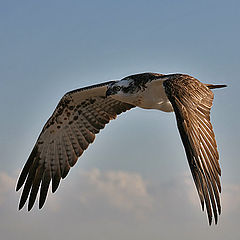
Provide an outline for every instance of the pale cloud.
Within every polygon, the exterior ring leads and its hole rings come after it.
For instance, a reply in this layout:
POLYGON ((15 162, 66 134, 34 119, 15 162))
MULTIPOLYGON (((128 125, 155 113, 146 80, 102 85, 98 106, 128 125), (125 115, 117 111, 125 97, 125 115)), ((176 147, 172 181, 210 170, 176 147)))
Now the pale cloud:
POLYGON ((15 179, 11 176, 4 172, 0 172, 0 206, 6 202, 9 195, 9 193, 14 191, 15 181, 15 179))
MULTIPOLYGON (((115 206, 121 208, 129 210, 135 210, 139 208, 150 208, 152 205, 152 198, 147 191, 147 184, 139 174, 120 171, 110 171, 102 172, 98 169, 94 169, 88 172, 82 172, 81 175, 86 178, 89 184, 95 187, 95 194, 103 194, 108 201, 115 206)), ((85 198, 92 197, 94 196, 89 196, 86 191, 85 198)))
POLYGON ((54 198, 51 198, 51 203, 49 207, 57 208, 61 205, 66 203, 66 199, 69 195, 68 192, 72 191, 71 192, 71 199, 79 201, 82 206, 95 206, 99 207, 102 204, 107 204, 112 207, 124 211, 131 212, 135 214, 139 217, 146 211, 151 210, 153 205, 153 197, 149 193, 147 188, 148 184, 139 174, 135 173, 120 171, 102 171, 98 169, 93 169, 88 171, 84 170, 80 170, 77 175, 78 181, 71 186, 70 187, 71 189, 66 190, 67 194, 64 196, 60 196, 65 199, 56 198, 56 202, 54 204, 54 198))
MULTIPOLYGON (((140 174, 132 172, 108 170, 104 171, 94 168, 89 170, 79 170, 76 175, 77 181, 73 181, 73 183, 63 184, 55 194, 49 192, 45 208, 55 212, 60 210, 69 201, 78 201, 83 207, 93 205, 97 207, 106 202, 110 206, 117 209, 134 213, 139 216, 145 212, 149 212, 157 209, 161 211, 168 205, 175 205, 178 201, 187 203, 181 207, 191 208, 198 213, 201 209, 199 199, 191 175, 187 172, 167 182, 155 184, 143 178, 140 174), (96 200, 99 204, 95 204, 96 200)), ((240 209, 240 184, 235 184, 225 183, 221 195, 222 208, 224 214, 231 214, 240 209)), ((16 199, 17 195, 15 192, 15 185, 17 177, 16 171, 13 175, 5 172, 0 172, 0 207, 6 203, 10 197, 16 199)), ((66 182, 72 180, 67 178, 66 182)))
MULTIPOLYGON (((98 207, 105 203, 114 208, 116 208, 122 211, 129 211, 139 216, 145 211, 149 211, 153 205, 153 198, 149 193, 147 188, 148 184, 146 180, 143 179, 141 175, 133 172, 115 171, 111 170, 107 171, 102 171, 96 168, 89 170, 79 170, 74 176, 74 180, 69 177, 63 180, 57 192, 52 194, 49 188, 48 196, 44 208, 45 208, 52 212, 58 211, 65 206, 70 204, 69 202, 74 202, 73 204, 84 206, 94 206, 98 207)), ((9 174, 1 172, 0 175, 0 205, 9 193, 12 194, 15 190, 15 183, 18 175, 11 177, 9 174)), ((21 191, 16 195, 20 197, 21 191)), ((39 204, 36 201, 35 205, 39 204)))
POLYGON ((224 214, 229 214, 236 213, 237 208, 239 211, 240 209, 240 184, 226 184, 223 186, 222 197, 222 206, 224 214))
POLYGON ((237 221, 240 210, 240 186, 232 184, 223 184, 222 203, 224 209, 217 228, 222 230, 214 233, 207 223, 206 213, 202 213, 197 193, 190 173, 180 175, 164 181, 160 179, 155 180, 143 177, 138 173, 123 171, 117 171, 111 170, 105 171, 97 169, 85 170, 77 170, 63 181, 59 189, 55 194, 49 193, 45 206, 41 211, 37 210, 37 206, 30 212, 26 212, 26 208, 21 211, 17 211, 18 200, 20 193, 15 193, 15 184, 17 176, 9 174, 5 172, 0 172, 0 210, 1 214, 0 223, 0 233, 7 239, 15 239, 20 231, 24 239, 33 239, 51 238, 66 239, 70 233, 73 238, 77 238, 80 236, 85 239, 113 239, 113 235, 118 239, 128 239, 127 236, 136 236, 132 239, 145 239, 150 236, 154 232, 155 240, 159 236, 168 236, 172 239, 178 238, 179 239, 202 239, 202 237, 214 239, 226 239, 222 232, 231 232, 237 229, 238 221, 237 221), (110 233, 110 236, 100 235, 104 232, 110 233), (13 225, 18 229, 16 232, 12 231, 13 225), (67 226, 68 231, 64 228, 59 228, 59 226, 67 226), (45 230, 39 234, 38 228, 45 230), (57 233, 52 229, 58 229, 57 233), (188 237, 184 236, 188 232, 188 237), (134 230, 138 227, 138 231, 134 230), (189 232, 189 228, 193 229, 189 232))

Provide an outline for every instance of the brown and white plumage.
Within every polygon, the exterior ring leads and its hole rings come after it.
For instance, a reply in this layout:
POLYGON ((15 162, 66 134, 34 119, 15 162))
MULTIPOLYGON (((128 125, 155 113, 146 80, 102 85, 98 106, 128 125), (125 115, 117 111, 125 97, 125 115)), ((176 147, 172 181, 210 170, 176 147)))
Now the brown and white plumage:
POLYGON ((42 207, 46 198, 50 182, 52 183, 52 192, 55 192, 59 185, 61 178, 65 178, 71 168, 76 162, 88 145, 94 141, 95 136, 110 120, 115 118, 119 114, 137 106, 142 108, 151 109, 158 109, 167 112, 175 111, 178 128, 182 139, 191 171, 200 199, 203 210, 205 203, 209 220, 211 225, 213 213, 216 224, 221 211, 220 198, 221 186, 219 177, 221 173, 221 170, 218 162, 219 158, 215 138, 210 120, 210 110, 212 105, 213 95, 211 88, 223 87, 226 85, 215 85, 203 84, 196 79, 190 76, 181 74, 175 74, 165 75, 153 73, 143 73, 129 76, 119 81, 112 81, 76 90, 70 92, 64 95, 60 101, 54 112, 45 125, 22 171, 17 184, 17 190, 24 186, 18 209, 21 209, 29 197, 28 206, 29 211, 33 206, 40 187, 40 192, 39 207, 42 207))
POLYGON ((105 98, 107 87, 111 82, 105 83, 72 91, 64 95, 60 101, 54 112, 45 125, 22 171, 17 184, 17 191, 24 183, 24 187, 19 205, 19 209, 21 209, 29 196, 28 210, 31 210, 40 186, 40 193, 39 208, 42 208, 46 198, 50 182, 52 181, 52 192, 55 192, 58 187, 61 178, 65 178, 71 168, 76 162, 88 145, 93 142, 96 134, 112 119, 116 118, 117 115, 130 109, 135 106, 113 99, 113 98, 105 98))

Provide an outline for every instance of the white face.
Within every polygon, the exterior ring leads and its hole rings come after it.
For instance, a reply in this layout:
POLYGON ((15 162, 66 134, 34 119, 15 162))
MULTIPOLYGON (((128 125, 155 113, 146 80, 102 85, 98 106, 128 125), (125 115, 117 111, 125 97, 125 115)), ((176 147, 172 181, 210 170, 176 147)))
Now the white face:
POLYGON ((125 88, 129 87, 130 83, 134 82, 133 81, 129 79, 125 79, 121 80, 114 84, 117 86, 121 86, 119 87, 124 88, 125 86, 125 88))
POLYGON ((114 83, 108 87, 107 94, 109 96, 111 95, 113 98, 113 95, 128 95, 133 93, 134 88, 134 84, 133 80, 129 79, 124 79, 119 81, 115 83, 114 83))
POLYGON ((134 87, 134 81, 130 79, 123 79, 109 86, 106 93, 107 96, 110 96, 115 99, 118 100, 130 103, 131 102, 132 104, 132 100, 135 94, 134 94, 137 89, 135 85, 134 87))

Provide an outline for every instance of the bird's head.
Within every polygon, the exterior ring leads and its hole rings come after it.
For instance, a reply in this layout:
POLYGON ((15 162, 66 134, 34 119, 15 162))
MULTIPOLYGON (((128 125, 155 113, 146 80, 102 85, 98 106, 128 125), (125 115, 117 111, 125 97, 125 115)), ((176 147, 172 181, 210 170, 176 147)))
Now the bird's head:
POLYGON ((163 74, 151 73, 141 73, 139 74, 131 75, 122 79, 122 80, 117 81, 113 82, 108 85, 106 93, 106 97, 111 97, 117 100, 121 101, 135 105, 139 102, 140 95, 147 89, 146 84, 151 81, 160 77, 163 74))
POLYGON ((137 93, 145 90, 146 85, 148 82, 158 78, 163 74, 145 72, 147 73, 143 73, 131 75, 122 79, 123 80, 113 82, 109 84, 107 89, 106 96, 111 96, 115 98, 119 96, 127 96, 137 94, 137 93))

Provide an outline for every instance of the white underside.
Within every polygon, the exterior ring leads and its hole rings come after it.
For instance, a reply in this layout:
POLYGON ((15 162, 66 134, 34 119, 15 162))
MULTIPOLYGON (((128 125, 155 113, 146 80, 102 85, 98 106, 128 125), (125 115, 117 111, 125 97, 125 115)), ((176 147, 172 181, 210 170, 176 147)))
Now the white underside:
POLYGON ((165 90, 163 86, 163 82, 164 80, 160 79, 162 80, 155 80, 151 82, 146 85, 147 87, 140 95, 140 96, 142 100, 138 106, 145 109, 155 109, 160 110, 166 112, 172 112, 173 110, 172 105, 166 95, 165 90))
POLYGON ((145 109, 155 109, 160 110, 166 112, 170 112, 174 111, 172 105, 167 97, 164 89, 163 84, 164 79, 160 79, 158 80, 154 80, 146 84, 146 88, 143 90, 137 91, 139 92, 135 94, 125 95, 126 94, 120 95, 122 94, 113 95, 112 97, 118 100, 126 102, 145 109))

